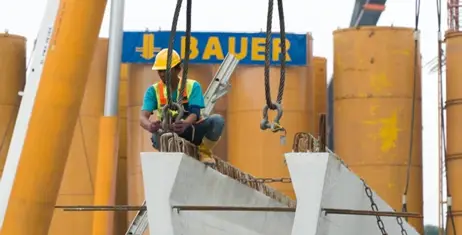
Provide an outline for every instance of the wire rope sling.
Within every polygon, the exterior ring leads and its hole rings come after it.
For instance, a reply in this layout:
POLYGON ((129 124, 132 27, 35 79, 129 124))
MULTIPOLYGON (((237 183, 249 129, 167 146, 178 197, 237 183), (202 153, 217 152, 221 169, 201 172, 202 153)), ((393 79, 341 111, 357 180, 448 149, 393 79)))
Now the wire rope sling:
POLYGON ((285 25, 283 5, 283 0, 277 0, 280 29, 280 40, 281 54, 279 55, 280 65, 280 80, 277 98, 275 103, 271 100, 270 77, 270 45, 272 34, 272 21, 274 0, 268 0, 267 25, 266 30, 265 53, 264 78, 265 94, 266 103, 263 109, 263 118, 260 124, 260 129, 265 130, 269 129, 275 133, 281 131, 285 133, 281 137, 281 144, 285 144, 285 138, 286 130, 281 126, 280 121, 281 117, 283 116, 282 101, 284 91, 285 81, 286 57, 286 44, 285 25), (277 114, 272 123, 268 119, 268 110, 276 110, 277 114))
POLYGON ((185 57, 183 61, 184 65, 183 70, 177 101, 173 103, 172 96, 172 76, 171 72, 172 56, 173 47, 175 40, 176 34, 179 15, 181 8, 183 0, 177 0, 173 19, 171 29, 167 54, 166 79, 165 83, 167 88, 167 103, 162 109, 164 119, 162 121, 162 129, 166 132, 173 132, 171 127, 172 121, 178 122, 182 117, 184 113, 184 109, 182 105, 182 101, 186 98, 184 92, 187 80, 188 74, 188 70, 190 55, 191 27, 191 22, 192 0, 187 0, 186 13, 186 36, 185 57), (174 117, 171 111, 176 111, 179 113, 174 117))

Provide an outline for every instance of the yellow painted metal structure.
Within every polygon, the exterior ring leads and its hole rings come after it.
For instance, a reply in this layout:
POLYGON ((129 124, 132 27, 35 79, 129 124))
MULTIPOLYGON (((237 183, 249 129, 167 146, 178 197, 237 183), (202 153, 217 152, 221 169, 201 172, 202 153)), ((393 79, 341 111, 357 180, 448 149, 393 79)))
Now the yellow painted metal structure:
MULTIPOLYGON (((99 39, 95 49, 85 90, 71 145, 69 155, 60 188, 57 205, 90 205, 93 203, 96 172, 96 167, 98 147, 98 140, 99 120, 103 113, 106 78, 107 57, 108 49, 108 39, 99 39)), ((61 209, 55 209, 50 229, 48 235, 70 234, 69 235, 91 234, 93 213, 91 212, 66 212, 61 209)))
MULTIPOLYGON (((423 214, 422 187, 422 133, 421 100, 421 78, 420 51, 415 52, 414 35, 413 29, 393 27, 362 27, 349 29, 338 30, 334 32, 334 109, 335 145, 336 153, 349 165, 351 169, 361 177, 391 206, 397 211, 401 211, 402 204, 401 200, 406 182, 406 176, 410 146, 413 87, 414 83, 414 73, 417 73, 415 111, 414 122, 412 158, 408 196, 408 211, 423 214), (416 66, 414 56, 416 52, 418 61, 416 66)), ((423 233, 423 219, 409 219, 410 223, 421 233, 423 233)))
MULTIPOLYGON (((102 116, 100 122, 98 152, 95 188, 94 205, 115 205, 116 194, 117 168, 118 152, 118 131, 119 125, 118 120, 118 116, 102 116)), ((114 211, 95 211, 93 214, 93 235, 108 234, 113 234, 114 226, 114 211)))
MULTIPOLYGON (((116 205, 128 205, 128 192, 127 181, 128 177, 127 172, 127 118, 128 86, 128 65, 122 63, 120 76, 119 99, 119 149, 118 153, 119 157, 118 162, 118 167, 116 189, 116 205)), ((114 235, 124 235, 127 229, 127 212, 120 211, 115 213, 114 224, 114 235)))
MULTIPOLYGON (((312 84, 310 67, 289 67, 286 71, 286 81, 283 102, 284 114, 280 123, 286 128, 288 135, 286 145, 280 145, 280 134, 275 134, 270 131, 261 131, 259 124, 262 119, 262 108, 265 103, 264 82, 264 72, 262 67, 252 67, 239 67, 235 73, 235 77, 231 81, 233 87, 228 95, 228 116, 227 120, 228 132, 228 145, 233 147, 228 149, 228 161, 236 167, 257 177, 289 177, 289 173, 284 162, 284 153, 291 151, 293 135, 298 132, 311 132, 309 125, 309 119, 312 114, 308 111, 313 109, 310 104, 311 102, 306 98, 309 88, 308 84, 312 84)), ((280 75, 280 69, 274 66, 270 71, 271 96, 276 99, 280 75)), ((294 199, 295 195, 291 184, 281 183, 275 183, 271 186, 294 199)), ((274 118, 275 112, 269 111, 270 121, 274 118)), ((311 63, 311 55, 308 55, 309 63, 311 63)), ((311 38, 307 44, 311 45, 311 38)), ((307 51, 312 52, 311 47, 307 51)))
POLYGON ((322 57, 313 57, 313 63, 312 65, 314 74, 313 75, 314 89, 313 93, 314 107, 314 130, 313 134, 316 136, 319 136, 319 123, 320 115, 327 113, 327 62, 326 58, 322 57))
POLYGON ((7 34, 0 34, 0 178, 3 170, 17 115, 21 98, 18 94, 18 92, 23 90, 25 82, 26 63, 25 59, 26 55, 26 39, 22 36, 7 34))
POLYGON ((461 89, 462 83, 461 79, 462 73, 462 67, 460 66, 462 53, 462 32, 449 32, 446 36, 446 95, 447 129, 447 144, 446 163, 448 195, 452 196, 452 217, 447 217, 447 222, 448 235, 455 235, 454 226, 456 231, 462 231, 462 189, 459 182, 462 176, 462 149, 461 143, 462 139, 462 105, 462 93, 461 89))
POLYGON ((62 0, 59 7, 54 30, 50 45, 53 49, 48 52, 30 120, 16 175, 1 231, 1 235, 31 235, 47 235, 49 229, 68 157, 74 129, 76 125, 94 49, 97 41, 106 4, 106 1, 80 0, 62 0), (55 79, 58 74, 60 79, 55 79))

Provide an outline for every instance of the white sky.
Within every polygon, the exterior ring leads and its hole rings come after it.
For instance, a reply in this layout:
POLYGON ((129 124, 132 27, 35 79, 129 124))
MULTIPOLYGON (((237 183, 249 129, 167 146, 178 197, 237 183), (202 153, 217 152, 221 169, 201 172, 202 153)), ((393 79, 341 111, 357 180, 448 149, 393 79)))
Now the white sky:
MULTIPOLYGON (((314 55, 328 57, 329 78, 332 73, 332 31, 340 27, 347 27, 350 21, 354 0, 335 0, 327 1, 305 0, 292 0, 284 2, 287 32, 295 32, 299 33, 312 32, 314 39, 314 55)), ((210 5, 211 0, 193 0, 193 30, 201 31, 248 32, 260 31, 266 27, 266 0, 217 0, 215 6, 210 5)), ((424 203, 425 223, 438 224, 438 218, 437 153, 437 78, 435 74, 428 74, 428 68, 423 69, 423 123, 424 127, 423 138, 424 178, 424 203)), ((46 0, 18 0, 12 1, 0 0, 0 30, 8 29, 10 33, 22 35, 28 37, 28 55, 30 54, 45 8, 46 0)), ((125 30, 132 30, 156 29, 169 30, 176 1, 144 0, 131 0, 126 2, 125 21, 125 30)), ((436 1, 422 1, 420 21, 421 37, 421 49, 423 56, 423 65, 435 57, 437 52, 436 46, 437 38, 436 1)), ((388 0, 387 9, 379 21, 379 25, 388 25, 414 27, 414 0, 388 0)), ((109 1, 100 35, 107 38, 109 27, 109 1)), ((446 27, 446 4, 443 0, 443 31, 446 27)), ((185 30, 185 21, 184 16, 179 21, 178 30, 185 30)), ((278 31, 277 13, 275 7, 274 30, 278 31)))

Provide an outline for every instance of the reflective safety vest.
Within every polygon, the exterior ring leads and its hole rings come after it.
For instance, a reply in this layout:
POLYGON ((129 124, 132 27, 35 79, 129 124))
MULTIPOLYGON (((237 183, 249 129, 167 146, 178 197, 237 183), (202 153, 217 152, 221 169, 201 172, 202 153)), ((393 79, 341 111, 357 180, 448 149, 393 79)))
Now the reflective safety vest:
MULTIPOLYGON (((167 96, 167 88, 164 83, 161 81, 159 82, 154 84, 153 87, 156 93, 157 103, 157 114, 158 120, 162 120, 162 107, 166 105, 168 101, 167 96)), ((187 79, 185 88, 183 93, 183 97, 185 97, 182 102, 184 110, 184 116, 185 118, 188 114, 188 110, 189 98, 191 94, 193 86, 197 81, 191 79, 187 79)), ((174 116, 178 114, 178 112, 176 111, 171 110, 172 115, 174 116)), ((181 82, 180 80, 178 87, 177 95, 181 92, 179 91, 181 82)), ((177 100, 180 97, 179 94, 177 100)))

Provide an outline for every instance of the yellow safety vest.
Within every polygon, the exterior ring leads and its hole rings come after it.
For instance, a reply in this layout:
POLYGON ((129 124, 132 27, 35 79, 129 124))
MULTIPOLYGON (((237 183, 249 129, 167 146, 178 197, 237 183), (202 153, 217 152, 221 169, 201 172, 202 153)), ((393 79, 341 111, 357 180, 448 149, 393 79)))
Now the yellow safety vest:
MULTIPOLYGON (((166 105, 167 103, 167 88, 162 81, 159 82, 154 84, 153 87, 156 93, 157 103, 157 114, 158 120, 162 120, 162 107, 166 105)), ((185 88, 183 92, 183 96, 185 97, 182 102, 186 114, 188 108, 189 98, 191 94, 193 86, 197 81, 191 79, 187 79, 185 88)), ((178 87, 177 95, 178 94, 180 93, 179 89, 180 89, 181 80, 178 87)), ((172 114, 175 115, 179 112, 171 110, 172 114)))

